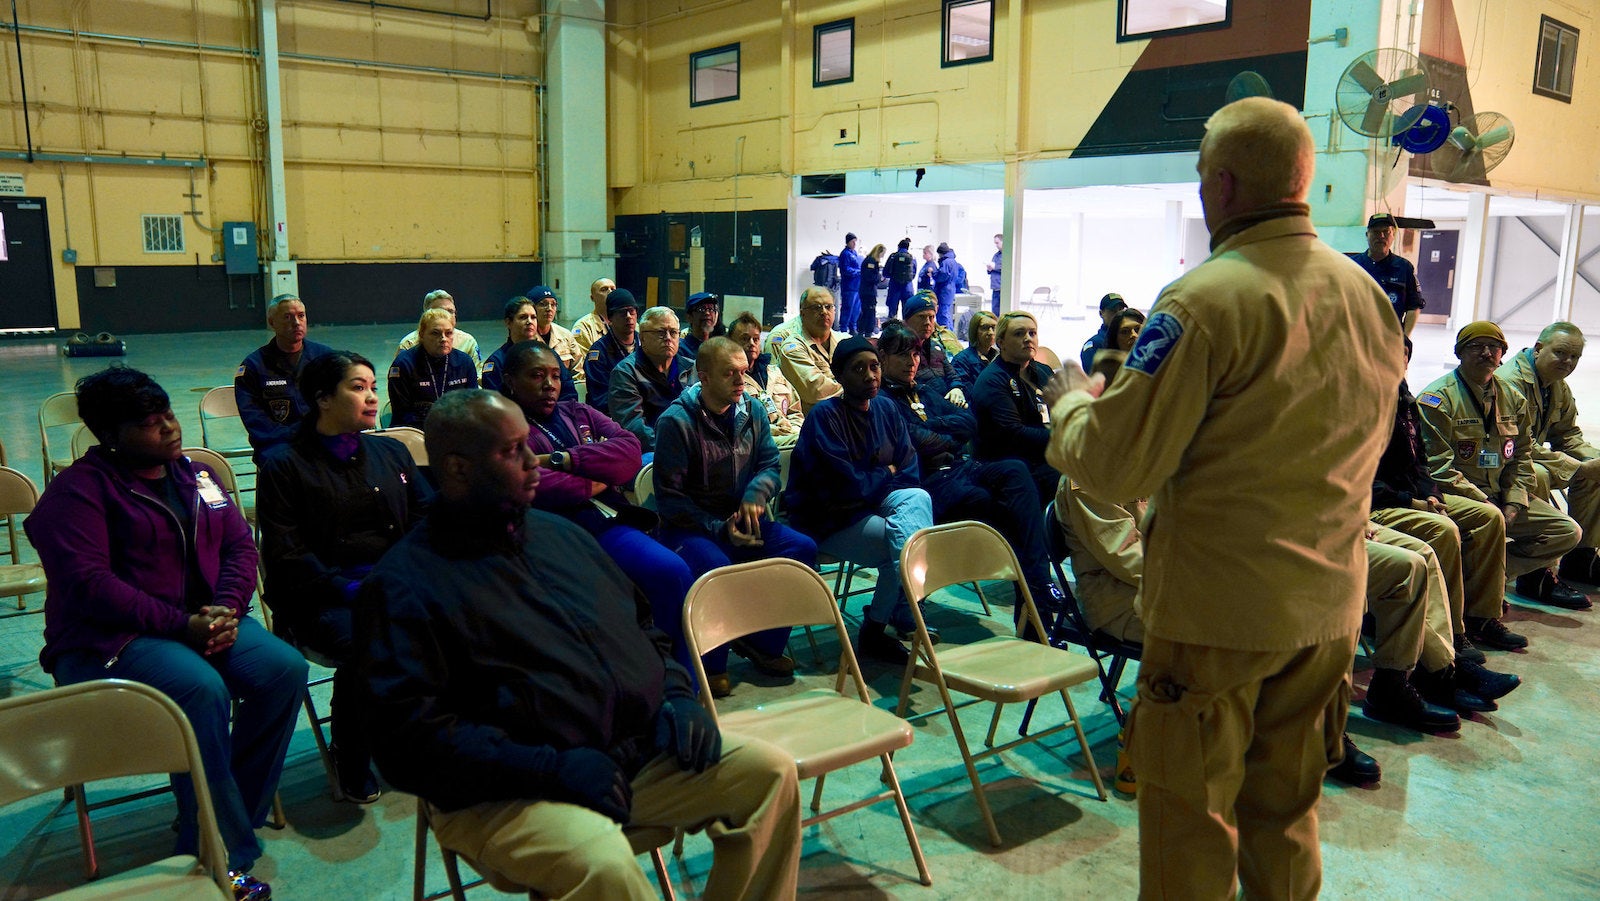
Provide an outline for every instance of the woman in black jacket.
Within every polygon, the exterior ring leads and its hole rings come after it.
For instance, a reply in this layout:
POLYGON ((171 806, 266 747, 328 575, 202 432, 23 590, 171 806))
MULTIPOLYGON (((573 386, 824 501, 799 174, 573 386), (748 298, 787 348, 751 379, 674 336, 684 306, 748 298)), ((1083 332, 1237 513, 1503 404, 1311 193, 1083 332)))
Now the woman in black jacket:
POLYGON ((331 726, 339 794, 356 803, 371 803, 381 794, 370 768, 370 751, 357 715, 358 676, 348 663, 352 655, 352 600, 370 567, 421 517, 429 490, 407 447, 394 439, 363 433, 377 422, 376 375, 369 360, 350 351, 338 351, 307 363, 298 383, 311 409, 291 443, 273 448, 263 460, 258 477, 258 505, 262 535, 266 600, 278 617, 277 630, 291 633, 297 642, 339 663, 334 679, 331 726))

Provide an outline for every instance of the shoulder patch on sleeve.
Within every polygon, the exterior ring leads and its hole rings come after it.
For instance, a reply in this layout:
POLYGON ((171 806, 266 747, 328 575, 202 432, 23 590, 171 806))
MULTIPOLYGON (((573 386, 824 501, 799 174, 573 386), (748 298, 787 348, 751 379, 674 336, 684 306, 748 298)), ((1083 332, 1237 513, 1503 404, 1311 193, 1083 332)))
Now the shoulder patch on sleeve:
POLYGON ((235 378, 239 378, 244 376, 246 372, 246 366, 242 364, 236 370, 235 378))
MULTIPOLYGON (((600 359, 601 351, 597 350, 591 350, 586 357, 587 361, 596 361, 600 359)), ((486 367, 493 364, 486 364, 486 367)))
POLYGON ((1442 395, 1434 392, 1425 392, 1417 398, 1417 402, 1421 405, 1427 406, 1431 408, 1439 408, 1442 404, 1444 399, 1442 395))
POLYGON ((1183 327, 1178 318, 1163 312, 1153 314, 1143 328, 1137 341, 1123 365, 1123 369, 1130 369, 1149 376, 1154 376, 1183 335, 1183 327))
POLYGON ((392 366, 388 373, 388 378, 395 378, 400 376, 400 370, 398 366, 392 366))
POLYGON ((496 365, 495 361, 492 359, 483 364, 482 370, 484 374, 495 371, 496 365))

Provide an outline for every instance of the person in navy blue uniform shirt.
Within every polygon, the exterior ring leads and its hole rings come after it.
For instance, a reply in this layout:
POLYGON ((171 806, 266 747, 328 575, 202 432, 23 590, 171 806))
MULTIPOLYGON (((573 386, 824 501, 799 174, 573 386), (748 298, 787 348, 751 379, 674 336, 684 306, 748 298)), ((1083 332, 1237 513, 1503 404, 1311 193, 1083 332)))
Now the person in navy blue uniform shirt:
POLYGON ((584 401, 596 409, 609 415, 609 392, 611 375, 616 365, 633 353, 638 346, 637 332, 640 309, 630 290, 618 287, 608 295, 606 301, 608 332, 593 343, 585 361, 587 395, 584 401))
POLYGON ((444 309, 431 309, 423 313, 418 326, 419 341, 417 346, 401 352, 395 359, 388 373, 388 390, 392 411, 391 425, 421 427, 432 404, 449 391, 475 388, 477 381, 477 371, 470 356, 453 348, 454 329, 452 316, 444 309))
MULTIPOLYGON (((528 296, 518 295, 509 299, 504 306, 503 318, 508 338, 484 362, 479 380, 479 386, 487 390, 502 391, 507 356, 515 344, 528 340, 539 340, 537 307, 535 301, 528 296)), ((562 361, 562 381, 561 400, 578 400, 576 384, 569 367, 562 361)))
POLYGON ((995 234, 993 238, 996 250, 990 262, 986 268, 989 275, 989 281, 991 292, 991 310, 996 317, 1000 313, 1000 294, 1002 278, 1003 244, 1003 234, 995 234))
POLYGON ((329 347, 306 339, 308 324, 306 309, 301 299, 292 294, 282 294, 272 299, 267 308, 267 324, 274 333, 273 339, 246 357, 237 370, 234 383, 236 402, 258 465, 266 448, 288 442, 308 409, 297 388, 300 371, 306 363, 331 351, 329 347))
POLYGON ((917 271, 917 262, 909 250, 911 242, 909 238, 902 238, 898 244, 898 249, 888 257, 884 265, 883 273, 888 282, 886 299, 887 313, 886 318, 897 318, 904 302, 914 294, 917 271))
POLYGON ((845 246, 839 253, 840 287, 838 295, 840 307, 838 320, 847 331, 857 331, 860 312, 860 291, 863 257, 857 249, 858 238, 854 233, 847 233, 845 246))
POLYGON ((1100 315, 1102 323, 1100 330, 1085 343, 1080 351, 1080 361, 1085 373, 1093 371, 1094 357, 1100 351, 1118 348, 1115 336, 1112 332, 1112 323, 1121 312, 1128 306, 1121 295, 1113 292, 1103 295, 1099 304, 1100 315))
POLYGON ((1012 311, 1001 317, 998 324, 999 357, 982 371, 969 396, 969 403, 977 418, 979 426, 976 443, 976 457, 981 460, 1017 459, 1025 463, 1033 474, 1039 496, 1045 502, 1054 497, 1060 475, 1044 458, 1050 435, 1049 414, 1041 392, 1053 376, 1052 369, 1035 358, 1038 347, 1037 323, 1031 313, 1012 311))
POLYGON ((727 331, 721 322, 721 296, 708 292, 699 292, 688 296, 685 307, 685 315, 688 321, 688 327, 682 334, 678 353, 687 361, 695 359, 702 344, 711 337, 725 336, 727 331))
POLYGON ((954 328, 953 311, 955 294, 967 287, 968 279, 966 270, 956 259, 955 251, 945 243, 941 243, 938 248, 939 261, 937 269, 933 273, 933 289, 938 299, 937 322, 946 328, 954 328))
POLYGON ((1421 294, 1414 267, 1410 261, 1390 251, 1397 232, 1397 224, 1392 214, 1380 213, 1369 217, 1366 231, 1367 251, 1347 255, 1375 280, 1389 298, 1406 334, 1410 334, 1417 320, 1418 312, 1425 307, 1425 301, 1421 294))

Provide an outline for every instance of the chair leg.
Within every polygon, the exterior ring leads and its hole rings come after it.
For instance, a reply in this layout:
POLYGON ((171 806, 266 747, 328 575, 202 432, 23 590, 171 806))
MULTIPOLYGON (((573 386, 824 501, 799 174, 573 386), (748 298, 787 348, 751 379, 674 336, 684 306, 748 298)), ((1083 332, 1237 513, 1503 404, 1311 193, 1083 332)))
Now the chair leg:
POLYGON ((656 875, 666 901, 675 901, 676 897, 672 881, 660 848, 653 848, 650 854, 656 875))
POLYGON ((1004 704, 999 702, 996 702, 987 734, 985 740, 985 747, 993 747, 995 735, 1004 704))
POLYGON ((932 885, 932 879, 912 822, 910 811, 896 773, 893 768, 890 754, 886 753, 879 756, 883 764, 883 779, 890 785, 908 843, 918 869, 921 885, 928 886, 932 885))
POLYGON ((91 823, 86 798, 85 786, 81 783, 73 786, 68 790, 74 802, 75 807, 86 880, 98 879, 99 870, 91 823))
POLYGON ((816 777, 811 806, 811 808, 814 813, 820 812, 820 805, 826 774, 825 773, 816 777))
POLYGON ((454 901, 465 901, 465 890, 460 876, 458 859, 455 853, 441 845, 441 855, 443 859, 447 878, 450 888, 450 894, 454 901))
POLYGON ((430 827, 422 798, 418 798, 416 802, 418 806, 416 822, 416 832, 414 840, 413 901, 423 901, 426 895, 425 880, 426 865, 427 835, 430 827))
POLYGON ((973 581, 972 586, 983 608, 983 615, 988 616, 992 616, 992 608, 987 600, 980 583, 973 581))
POLYGON ((978 773, 975 766, 954 704, 946 688, 940 684, 940 691, 949 721, 971 783, 975 800, 985 824, 992 845, 998 847, 1003 843, 991 811, 978 773))
POLYGON ((281 798, 281 793, 275 792, 273 800, 272 817, 268 820, 267 825, 275 830, 281 830, 287 827, 287 821, 281 798))
POLYGON ((330 788, 332 798, 336 801, 344 801, 345 797, 341 788, 332 756, 330 743, 323 727, 325 720, 321 718, 311 693, 309 683, 302 695, 303 707, 309 721, 330 788))
POLYGON ((1081 723, 1074 706, 1067 691, 1063 689, 1059 693, 1063 701, 1082 752, 1085 763, 1101 801, 1107 801, 1107 796, 1105 788, 1085 735, 1081 727, 1081 723))

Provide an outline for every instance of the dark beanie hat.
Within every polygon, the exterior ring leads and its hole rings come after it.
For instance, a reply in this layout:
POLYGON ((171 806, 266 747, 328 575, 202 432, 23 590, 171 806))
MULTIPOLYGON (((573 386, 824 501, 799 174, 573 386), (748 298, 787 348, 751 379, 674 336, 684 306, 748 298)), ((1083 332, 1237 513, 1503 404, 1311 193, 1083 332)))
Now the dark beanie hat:
POLYGON ((840 343, 835 349, 831 359, 830 369, 837 379, 850 359, 861 352, 877 353, 869 340, 859 336, 853 336, 840 343))
POLYGON ((936 309, 936 297, 932 291, 924 289, 919 291, 905 302, 903 313, 905 319, 926 311, 936 309))
POLYGON ((607 296, 607 314, 615 313, 629 307, 639 308, 633 294, 627 289, 618 287, 607 296))

